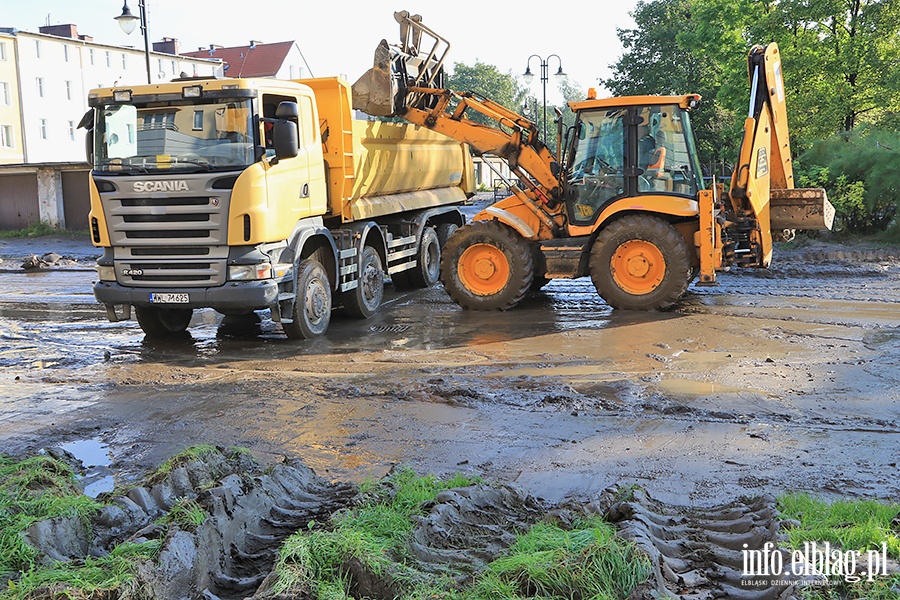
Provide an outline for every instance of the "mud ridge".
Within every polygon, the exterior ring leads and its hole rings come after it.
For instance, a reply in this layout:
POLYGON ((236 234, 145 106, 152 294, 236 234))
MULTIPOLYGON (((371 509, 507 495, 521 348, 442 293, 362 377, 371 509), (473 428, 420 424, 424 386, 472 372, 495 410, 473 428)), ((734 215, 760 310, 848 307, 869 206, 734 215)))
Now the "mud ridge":
POLYGON ((297 460, 292 459, 264 470, 248 453, 219 449, 182 462, 165 473, 152 476, 124 494, 105 499, 107 503, 87 529, 73 519, 54 519, 35 524, 26 533, 26 540, 39 550, 44 560, 67 561, 106 555, 118 544, 125 541, 139 543, 161 538, 162 546, 157 559, 138 565, 138 586, 147 597, 162 599, 192 597, 231 599, 249 597, 261 584, 274 563, 278 547, 287 537, 310 523, 327 521, 334 512, 349 505, 357 493, 356 487, 349 484, 327 482, 297 460), (193 528, 173 519, 167 528, 161 524, 187 501, 195 501, 208 515, 202 524, 193 528))
MULTIPOLYGON (((750 578, 744 575, 744 549, 758 549, 771 542, 775 548, 782 539, 781 526, 774 497, 767 495, 737 500, 727 504, 706 508, 692 508, 667 505, 652 498, 642 489, 634 489, 626 501, 615 501, 616 491, 605 492, 605 502, 609 504, 606 517, 618 525, 622 537, 634 542, 650 556, 653 568, 651 580, 632 594, 633 600, 646 600, 675 597, 692 600, 727 598, 735 600, 787 600, 797 597, 799 587, 812 580, 785 575, 777 578, 750 578)), ((790 565, 790 554, 776 549, 782 553, 786 563, 790 565)))

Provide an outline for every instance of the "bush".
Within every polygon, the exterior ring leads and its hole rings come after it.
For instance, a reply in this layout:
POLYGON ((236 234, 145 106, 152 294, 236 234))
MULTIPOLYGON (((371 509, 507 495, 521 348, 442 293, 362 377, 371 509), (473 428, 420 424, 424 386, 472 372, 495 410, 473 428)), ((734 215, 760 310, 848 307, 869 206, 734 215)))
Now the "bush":
POLYGON ((836 209, 836 230, 851 233, 873 233, 886 230, 892 224, 897 213, 897 197, 900 192, 900 134, 869 129, 836 135, 815 144, 796 167, 797 185, 801 187, 825 187, 830 200, 836 209))

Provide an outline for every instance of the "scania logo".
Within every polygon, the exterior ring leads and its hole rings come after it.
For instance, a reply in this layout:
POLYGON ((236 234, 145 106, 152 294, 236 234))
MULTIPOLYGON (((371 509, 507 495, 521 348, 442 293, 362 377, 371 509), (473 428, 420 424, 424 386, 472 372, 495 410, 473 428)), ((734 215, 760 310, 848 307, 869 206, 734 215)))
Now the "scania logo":
POLYGON ((180 180, 170 181, 139 181, 133 183, 133 191, 141 193, 146 192, 162 192, 185 191, 189 191, 189 187, 186 181, 180 180))

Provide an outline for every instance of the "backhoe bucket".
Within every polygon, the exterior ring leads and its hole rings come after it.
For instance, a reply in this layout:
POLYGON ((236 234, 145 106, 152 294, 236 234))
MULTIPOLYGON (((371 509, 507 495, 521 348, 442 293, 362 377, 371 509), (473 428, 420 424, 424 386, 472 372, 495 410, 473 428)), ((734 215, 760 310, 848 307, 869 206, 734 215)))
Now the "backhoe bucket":
POLYGON ((394 13, 395 19, 400 25, 400 45, 391 45, 384 39, 376 48, 373 67, 369 70, 352 85, 353 108, 374 116, 392 116, 402 114, 407 107, 424 108, 431 97, 426 94, 409 92, 409 88, 443 88, 443 64, 449 50, 449 43, 421 23, 421 17, 417 15, 411 16, 405 11, 394 13), (430 48, 422 49, 429 44, 430 48))
POLYGON ((770 189, 770 222, 772 231, 795 229, 802 230, 828 230, 832 229, 835 213, 833 205, 828 201, 825 190, 820 188, 814 188, 806 189, 795 188, 791 189, 770 189))

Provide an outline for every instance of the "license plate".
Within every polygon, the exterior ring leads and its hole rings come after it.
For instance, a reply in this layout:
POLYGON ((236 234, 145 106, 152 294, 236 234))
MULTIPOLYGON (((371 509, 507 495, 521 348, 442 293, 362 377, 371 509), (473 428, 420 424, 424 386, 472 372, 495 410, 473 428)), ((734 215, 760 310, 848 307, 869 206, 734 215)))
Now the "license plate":
POLYGON ((185 293, 150 293, 150 302, 156 304, 184 304, 189 303, 189 294, 185 293))

